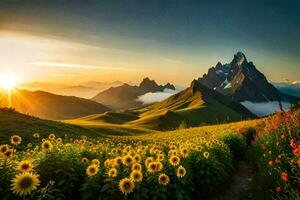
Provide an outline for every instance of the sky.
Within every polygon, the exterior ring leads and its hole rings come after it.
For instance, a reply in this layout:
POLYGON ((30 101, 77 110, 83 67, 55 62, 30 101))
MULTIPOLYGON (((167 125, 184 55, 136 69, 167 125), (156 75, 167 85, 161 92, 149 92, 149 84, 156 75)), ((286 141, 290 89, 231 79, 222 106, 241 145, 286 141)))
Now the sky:
POLYGON ((277 82, 287 79, 291 81, 299 80, 300 74, 300 0, 281 0, 223 1, 157 0, 45 0, 1 0, 0 5, 0 73, 14 73, 21 82, 45 82, 75 84, 91 80, 96 81, 109 82, 117 80, 136 83, 146 76, 156 80, 160 83, 170 82, 177 85, 189 85, 192 79, 202 76, 210 67, 215 66, 217 62, 229 63, 237 51, 242 51, 246 56, 248 60, 253 61, 257 68, 263 72, 271 82, 277 82))

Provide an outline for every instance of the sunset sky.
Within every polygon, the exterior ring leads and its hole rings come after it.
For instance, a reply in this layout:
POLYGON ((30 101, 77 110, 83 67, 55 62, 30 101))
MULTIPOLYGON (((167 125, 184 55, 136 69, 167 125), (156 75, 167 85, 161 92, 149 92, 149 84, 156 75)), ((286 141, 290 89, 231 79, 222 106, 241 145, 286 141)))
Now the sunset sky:
POLYGON ((200 76, 219 61, 223 63, 230 62, 234 54, 238 51, 243 51, 250 60, 267 76, 270 81, 281 81, 285 78, 294 81, 299 79, 300 75, 300 1, 296 0, 242 1, 193 1, 159 0, 148 1, 136 0, 72 0, 61 1, 51 0, 21 1, 15 0, 13 4, 6 0, 0 2, 0 73, 13 73, 23 82, 51 82, 73 84, 91 80, 108 82, 118 80, 126 82, 139 82, 143 77, 148 76, 160 83, 171 82, 178 85, 188 85, 192 79, 200 76))

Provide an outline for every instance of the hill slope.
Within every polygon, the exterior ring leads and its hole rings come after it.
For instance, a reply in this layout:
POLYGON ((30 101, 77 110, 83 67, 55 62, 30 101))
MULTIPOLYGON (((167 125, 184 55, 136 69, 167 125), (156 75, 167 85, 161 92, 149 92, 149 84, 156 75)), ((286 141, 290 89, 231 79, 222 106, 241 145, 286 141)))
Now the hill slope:
MULTIPOLYGON (((52 119, 57 119, 61 120, 66 119, 76 118, 96 113, 101 113, 109 110, 107 107, 93 101, 85 99, 72 96, 65 96, 57 95, 46 92, 41 91, 37 91, 33 92, 25 90, 14 90, 12 93, 12 106, 18 111, 27 114, 33 115, 41 118, 52 119)), ((9 105, 7 95, 7 93, 3 91, 0 91, 0 107, 6 107, 9 105)))
POLYGON ((150 80, 149 78, 144 78, 142 82, 141 82, 139 86, 133 86, 126 84, 116 87, 112 87, 100 93, 91 99, 109 107, 113 109, 126 109, 135 108, 141 106, 142 106, 142 102, 137 101, 138 97, 149 92, 155 92, 162 91, 165 89, 170 89, 175 90, 175 87, 169 83, 163 86, 162 85, 158 85, 154 80, 150 80))
POLYGON ((140 110, 140 119, 130 122, 129 124, 140 126, 149 126, 159 130, 170 129, 178 127, 181 122, 184 121, 190 126, 197 126, 201 124, 207 124, 218 123, 226 121, 237 121, 242 119, 256 117, 244 107, 219 93, 210 89, 202 84, 198 81, 194 80, 189 88, 179 93, 172 96, 165 100, 147 107, 140 110))
POLYGON ((227 121, 236 121, 247 118, 253 118, 255 116, 239 103, 233 101, 229 98, 215 91, 214 91, 203 85, 198 81, 194 80, 189 88, 162 101, 154 104, 147 107, 133 110, 114 112, 107 112, 103 114, 97 114, 74 120, 68 121, 70 123, 85 125, 98 125, 98 126, 110 124, 117 124, 123 127, 138 127, 155 130, 168 130, 176 128, 184 121, 190 126, 198 126, 204 124, 208 124, 221 123, 227 121))
POLYGON ((50 120, 45 120, 22 114, 11 109, 4 108, 0 108, 0 141, 8 141, 10 136, 16 134, 20 135, 23 139, 29 141, 30 137, 32 141, 32 134, 37 132, 43 137, 47 137, 51 132, 55 132, 58 137, 63 137, 66 135, 70 137, 81 137, 79 136, 97 137, 98 136, 105 137, 109 135, 129 135, 137 133, 144 133, 144 131, 139 129, 124 128, 116 126, 103 126, 99 127, 87 126, 84 127, 50 120))

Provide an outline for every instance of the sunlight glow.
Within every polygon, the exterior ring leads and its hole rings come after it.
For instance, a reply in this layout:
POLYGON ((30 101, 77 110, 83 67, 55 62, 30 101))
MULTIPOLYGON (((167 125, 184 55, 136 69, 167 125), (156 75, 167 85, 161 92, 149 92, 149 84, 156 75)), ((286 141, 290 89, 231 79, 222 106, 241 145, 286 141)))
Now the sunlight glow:
POLYGON ((11 74, 1 74, 0 77, 0 85, 4 90, 8 90, 8 91, 13 89, 16 86, 17 82, 17 77, 15 75, 11 74))

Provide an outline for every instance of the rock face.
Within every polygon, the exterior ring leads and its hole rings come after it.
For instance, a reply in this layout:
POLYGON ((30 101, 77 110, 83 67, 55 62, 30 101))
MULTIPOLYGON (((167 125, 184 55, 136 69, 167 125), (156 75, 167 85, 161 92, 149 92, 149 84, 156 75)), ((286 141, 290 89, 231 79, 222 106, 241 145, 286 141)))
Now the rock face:
POLYGON ((164 89, 168 89, 175 90, 175 86, 169 83, 167 83, 167 84, 163 86, 164 85, 158 85, 154 80, 150 80, 147 76, 146 79, 145 77, 141 83, 140 82, 139 88, 147 92, 154 92, 163 91, 164 89))
POLYGON ((261 72, 257 70, 255 66, 252 62, 248 62, 246 56, 241 52, 237 52, 234 56, 233 60, 228 64, 222 65, 219 61, 216 66, 209 69, 207 74, 204 74, 202 78, 197 79, 203 84, 223 94, 223 95, 231 97, 234 100, 239 102, 244 101, 262 102, 273 101, 287 101, 291 102, 295 101, 295 98, 291 96, 283 94, 274 87, 266 78, 261 72))
POLYGON ((135 108, 141 106, 142 106, 142 102, 137 101, 138 97, 149 92, 159 92, 163 91, 166 89, 176 90, 175 86, 169 83, 163 86, 164 85, 159 85, 153 80, 151 80, 147 77, 142 80, 142 82, 138 85, 140 86, 133 86, 126 84, 116 87, 112 87, 102 92, 101 92, 91 99, 99 103, 101 102, 105 105, 113 109, 126 109, 135 108))

